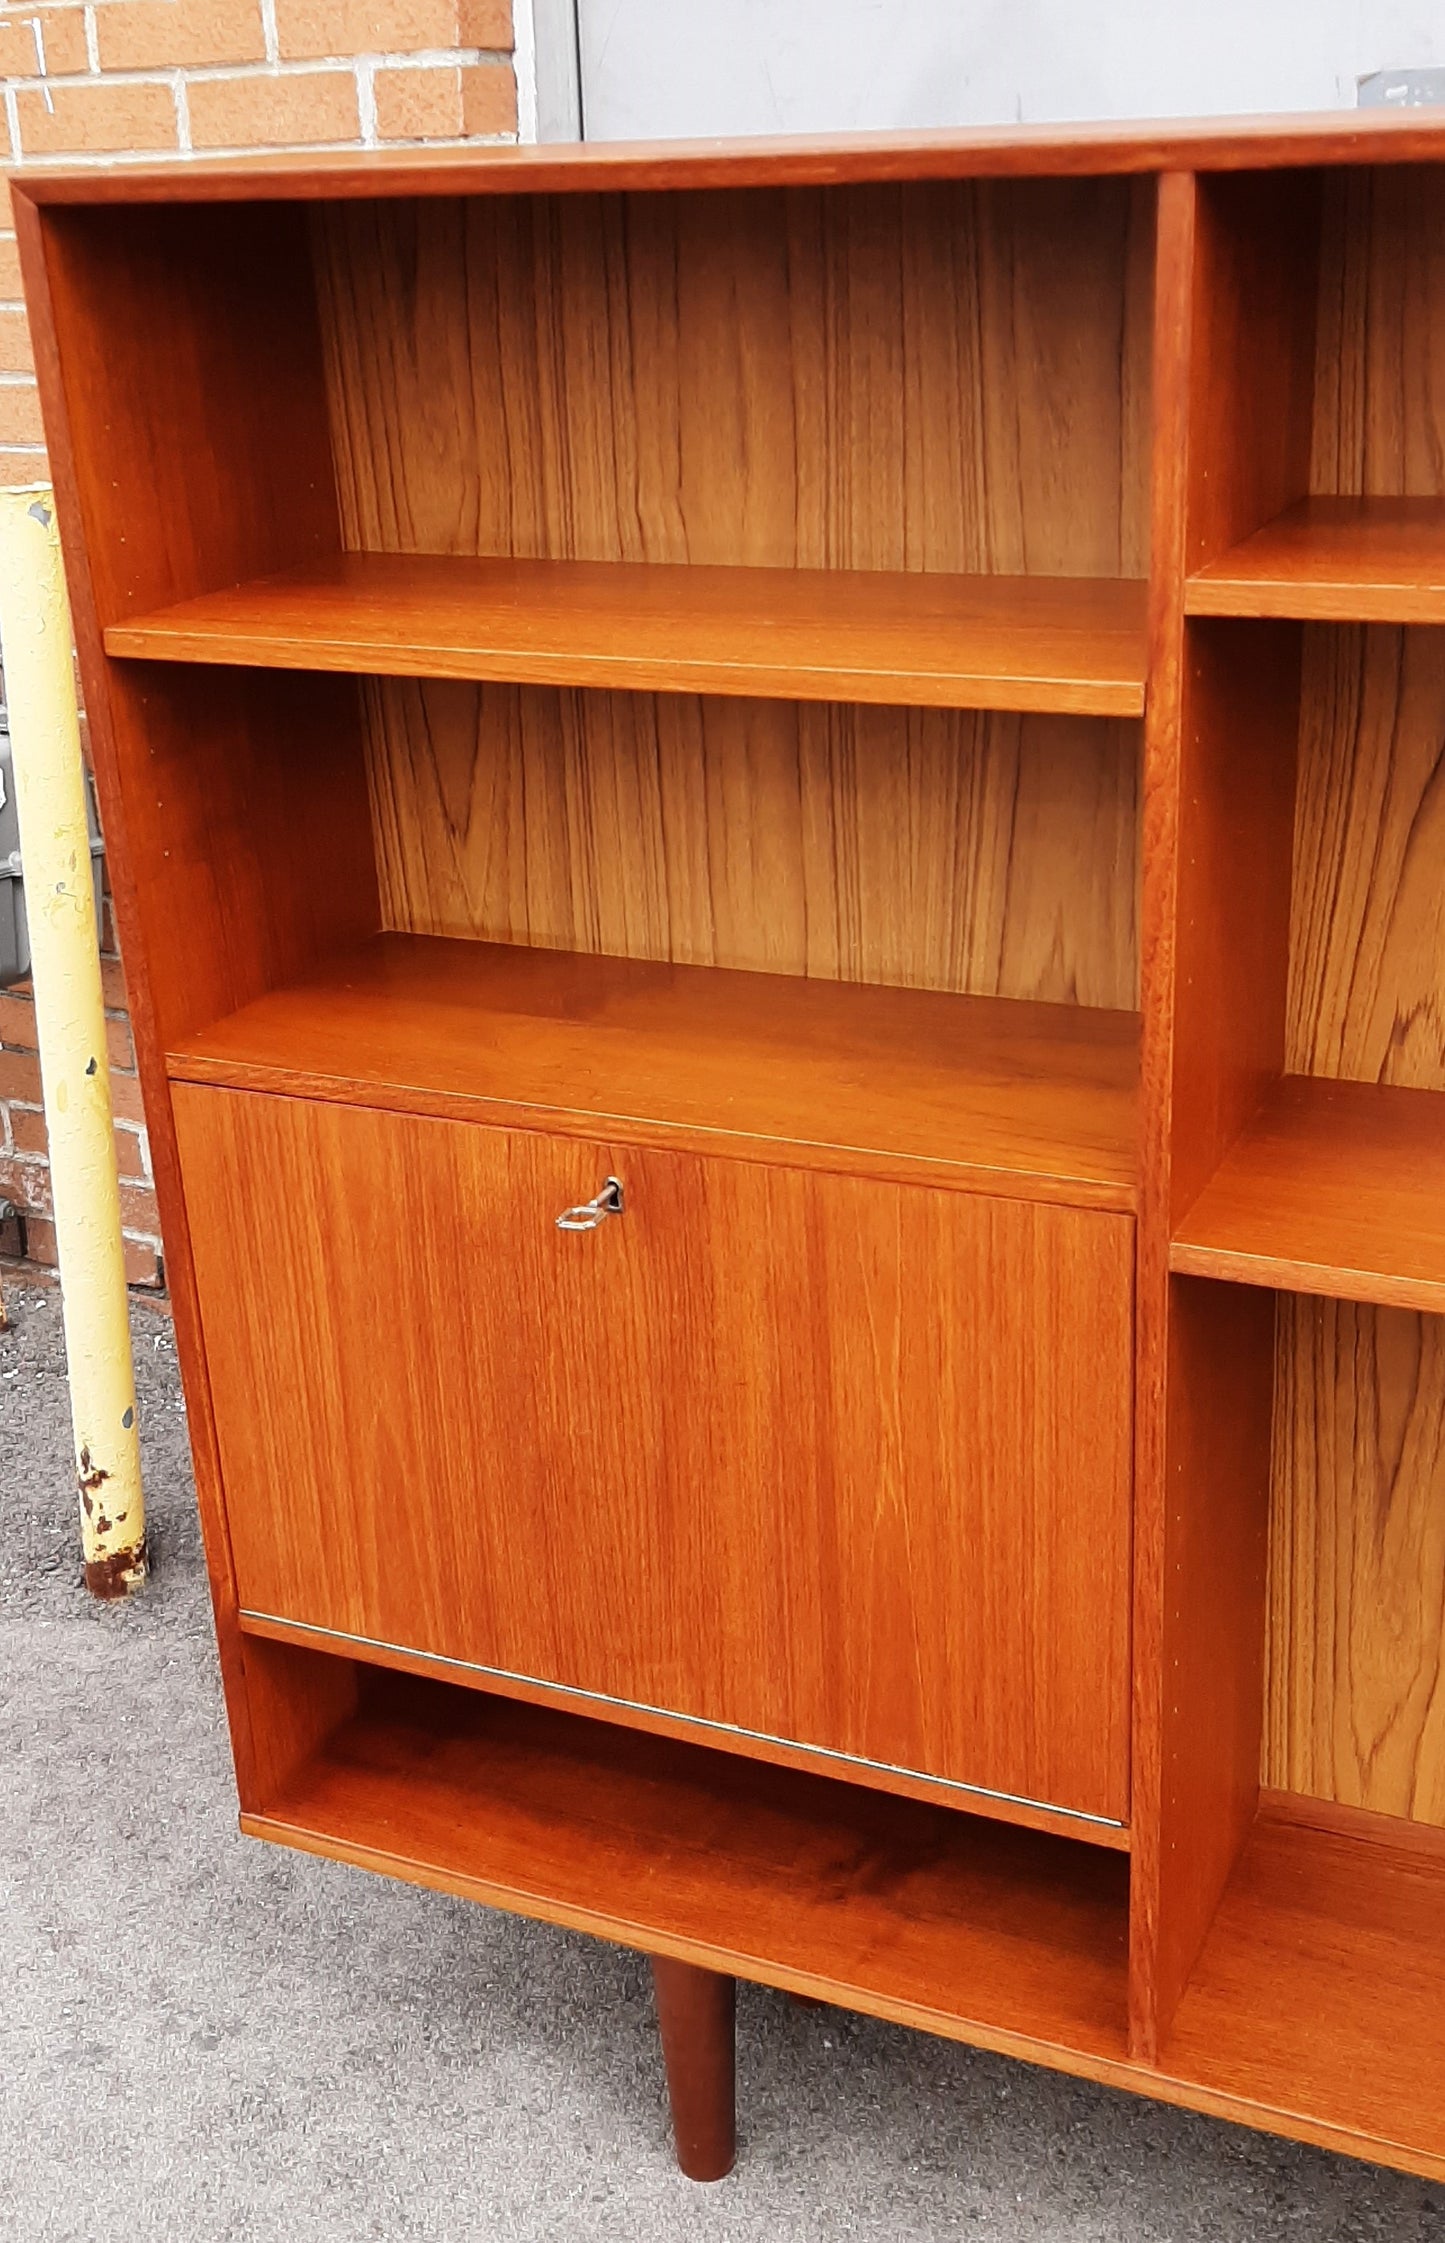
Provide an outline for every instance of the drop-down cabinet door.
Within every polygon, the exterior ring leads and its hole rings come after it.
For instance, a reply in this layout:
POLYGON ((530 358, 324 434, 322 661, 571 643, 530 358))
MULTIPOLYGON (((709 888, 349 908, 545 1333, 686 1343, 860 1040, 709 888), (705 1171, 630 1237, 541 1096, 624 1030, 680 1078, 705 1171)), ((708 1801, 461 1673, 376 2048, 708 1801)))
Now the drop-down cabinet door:
POLYGON ((244 1610, 1110 1819, 1126 1820, 1132 1220, 1127 1216, 181 1084, 176 1111, 239 1597, 244 1610), (558 1214, 597 1199, 595 1227, 558 1228, 558 1214))

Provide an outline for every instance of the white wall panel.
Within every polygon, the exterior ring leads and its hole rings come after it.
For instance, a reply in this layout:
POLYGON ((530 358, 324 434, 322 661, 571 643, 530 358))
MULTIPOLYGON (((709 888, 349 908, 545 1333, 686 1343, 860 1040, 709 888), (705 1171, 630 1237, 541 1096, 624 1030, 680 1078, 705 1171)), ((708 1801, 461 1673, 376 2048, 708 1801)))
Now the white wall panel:
POLYGON ((1445 65, 1445 0, 577 0, 586 137, 644 138, 1246 113, 1354 107, 1358 79, 1381 70, 1445 65))

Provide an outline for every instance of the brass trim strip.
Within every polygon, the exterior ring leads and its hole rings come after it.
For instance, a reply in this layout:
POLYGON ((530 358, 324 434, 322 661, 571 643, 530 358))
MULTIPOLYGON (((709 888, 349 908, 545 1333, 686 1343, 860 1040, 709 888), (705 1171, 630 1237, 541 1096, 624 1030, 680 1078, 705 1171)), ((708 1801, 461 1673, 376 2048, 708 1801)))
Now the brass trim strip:
POLYGON ((480 1663, 243 1608, 237 1617, 303 1635, 320 1636, 335 1642, 422 1660, 430 1664, 516 1683, 597 1706, 610 1706, 684 1724, 723 1737, 734 1736, 795 1751, 845 1767, 856 1767, 920 1782, 954 1792, 1067 1819, 1098 1828, 1121 1831, 1129 1827, 1123 1821, 929 1773, 690 1714, 480 1663))

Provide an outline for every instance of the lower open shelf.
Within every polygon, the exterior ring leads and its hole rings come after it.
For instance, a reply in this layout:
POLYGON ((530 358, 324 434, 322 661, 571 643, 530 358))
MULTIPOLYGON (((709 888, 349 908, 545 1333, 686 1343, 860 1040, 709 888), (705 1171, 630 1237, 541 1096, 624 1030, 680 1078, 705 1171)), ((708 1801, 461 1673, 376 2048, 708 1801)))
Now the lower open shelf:
POLYGON ((526 1125, 530 1112, 552 1131, 627 1133, 746 1154, 948 1182, 1071 1204, 1127 1209, 1134 1205, 1138 1019, 1131 1013, 589 955, 449 938, 384 933, 178 1044, 168 1057, 172 1078, 526 1125))
POLYGON ((1129 2058, 1125 2031, 1129 1862, 1119 1853, 571 1714, 252 1639, 246 1661, 277 1656, 330 1692, 346 1677, 351 1708, 322 1743, 241 1818, 248 1833, 641 1948, 680 1957, 1325 2146, 1445 2179, 1445 1832, 1269 1794, 1212 1925, 1157 2068, 1129 2058))
POLYGON ((670 1952, 1003 2050, 1081 2065, 1124 2057, 1128 1862, 1117 1853, 596 1721, 419 1678, 359 1668, 359 1709, 244 1827, 256 1834, 641 1947, 670 1952))
POLYGON ((1122 2059, 1129 1868, 1122 1854, 732 1755, 430 1680, 359 1666, 359 1708, 244 1827, 253 1833, 532 1916, 820 1995, 970 2041, 1047 2059, 1122 2059))

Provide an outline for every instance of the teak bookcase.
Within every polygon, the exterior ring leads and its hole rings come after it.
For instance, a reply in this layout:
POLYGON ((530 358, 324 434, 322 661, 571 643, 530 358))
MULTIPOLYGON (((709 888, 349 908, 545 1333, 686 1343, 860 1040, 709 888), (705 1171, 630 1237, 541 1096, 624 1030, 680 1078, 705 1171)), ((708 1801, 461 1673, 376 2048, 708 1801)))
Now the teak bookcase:
POLYGON ((1260 128, 432 155, 17 176, 15 196, 174 1286, 245 1829, 650 1951, 685 2162, 702 2174, 728 2162, 732 1980, 747 1976, 1436 2177, 1445 2170, 1445 127, 1408 116, 1260 128))

